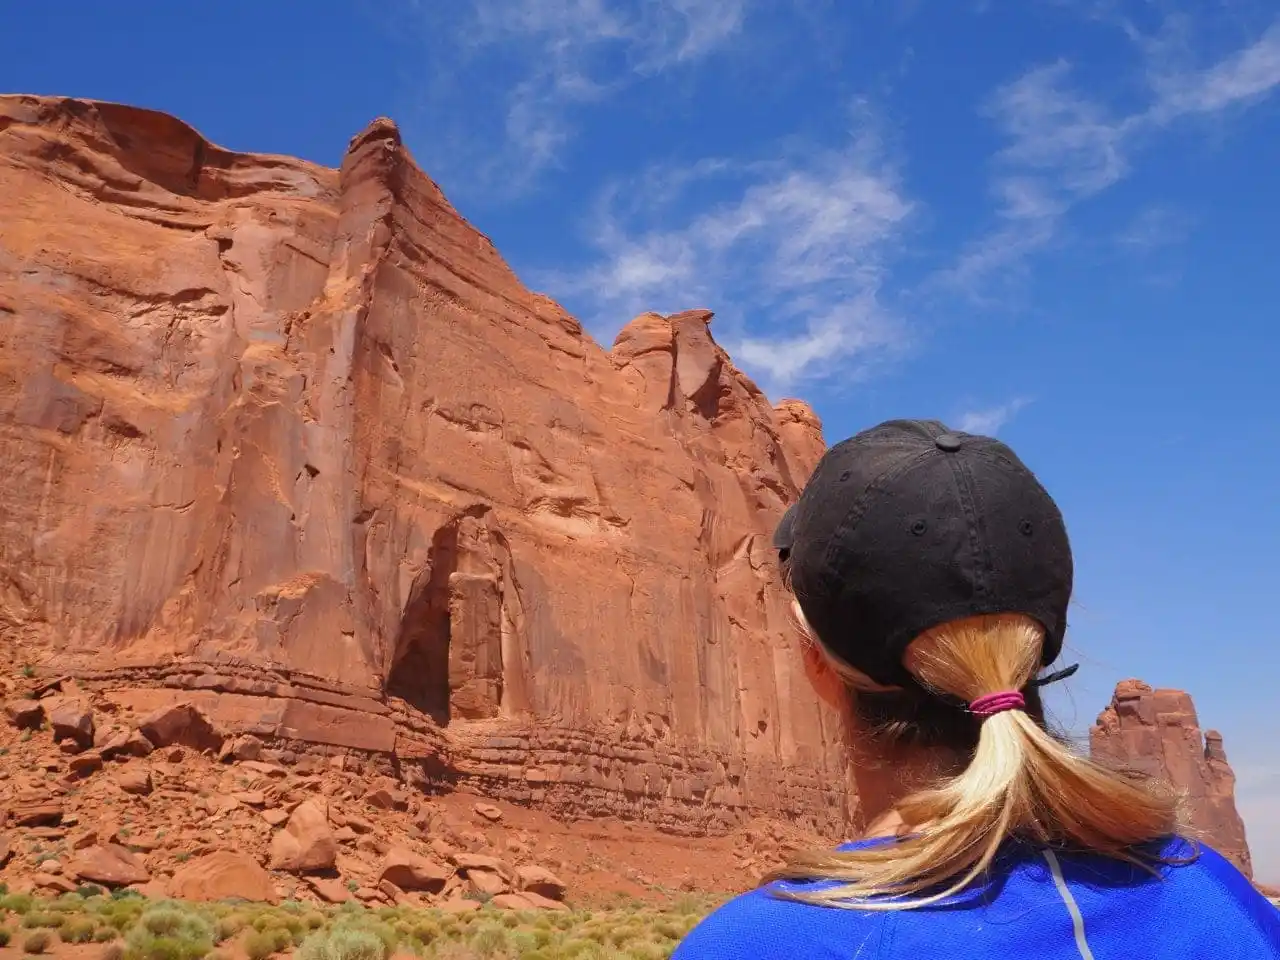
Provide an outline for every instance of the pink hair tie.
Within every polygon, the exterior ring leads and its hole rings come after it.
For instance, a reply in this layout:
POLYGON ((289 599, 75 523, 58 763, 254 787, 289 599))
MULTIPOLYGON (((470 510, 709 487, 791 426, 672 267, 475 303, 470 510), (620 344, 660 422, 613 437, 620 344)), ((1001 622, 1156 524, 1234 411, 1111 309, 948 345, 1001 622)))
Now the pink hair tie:
POLYGON ((969 710, 975 715, 985 718, 1004 711, 1025 709, 1025 697, 1020 691, 1004 691, 988 694, 980 697, 969 703, 969 710))

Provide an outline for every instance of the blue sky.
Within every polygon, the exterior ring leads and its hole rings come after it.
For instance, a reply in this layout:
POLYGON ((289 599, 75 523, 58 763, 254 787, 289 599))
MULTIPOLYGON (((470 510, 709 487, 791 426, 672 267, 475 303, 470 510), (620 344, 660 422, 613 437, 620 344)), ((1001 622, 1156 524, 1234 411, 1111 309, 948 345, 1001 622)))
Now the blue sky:
POLYGON ((706 306, 718 312, 712 330, 772 397, 803 396, 823 417, 829 442, 891 416, 929 416, 1002 436, 1034 467, 1063 507, 1076 548, 1078 577, 1070 643, 1084 669, 1053 696, 1062 722, 1083 731, 1123 676, 1193 691, 1204 725, 1224 731, 1261 876, 1280 881, 1280 710, 1276 709, 1274 597, 1280 592, 1280 388, 1280 177, 1280 17, 1270 0, 648 0, 316 1, 310 4, 121 2, 110 4, 13 4, 0 37, 0 89, 126 101, 175 113, 230 149, 285 153, 336 165, 349 138, 378 114, 396 118, 413 153, 466 216, 492 238, 526 283, 559 299, 606 344, 636 312, 706 306))

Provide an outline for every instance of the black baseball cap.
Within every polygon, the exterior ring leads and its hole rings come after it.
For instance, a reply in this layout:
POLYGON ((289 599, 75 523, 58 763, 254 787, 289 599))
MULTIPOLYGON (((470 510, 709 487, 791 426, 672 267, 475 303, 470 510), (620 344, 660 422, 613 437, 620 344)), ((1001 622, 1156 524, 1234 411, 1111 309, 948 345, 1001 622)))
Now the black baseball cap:
POLYGON ((1061 651, 1073 581, 1072 553, 1061 513, 1048 493, 1008 446, 993 438, 954 431, 937 420, 892 420, 868 429, 828 449, 796 502, 786 511, 775 532, 774 544, 788 568, 794 594, 811 627, 834 654, 882 685, 912 685, 914 681, 901 662, 907 646, 918 634, 945 622, 982 614, 1020 613, 1036 619, 1045 630, 1042 664, 1052 664, 1061 651))

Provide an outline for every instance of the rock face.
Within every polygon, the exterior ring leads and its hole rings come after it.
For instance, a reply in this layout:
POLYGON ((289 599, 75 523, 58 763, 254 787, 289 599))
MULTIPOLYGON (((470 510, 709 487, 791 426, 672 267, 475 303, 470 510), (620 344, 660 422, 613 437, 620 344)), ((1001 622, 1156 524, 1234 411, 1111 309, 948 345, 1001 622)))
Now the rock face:
POLYGON ((709 311, 635 318, 605 351, 556 304, 525 289, 488 241, 460 217, 408 155, 392 122, 378 119, 353 140, 338 171, 287 158, 231 153, 163 114, 108 103, 14 96, 0 98, 0 457, 9 482, 0 487, 0 642, 45 674, 67 674, 135 716, 189 703, 224 737, 255 736, 275 750, 366 758, 418 788, 472 787, 488 795, 571 815, 624 815, 687 833, 724 830, 759 812, 843 836, 860 820, 835 717, 807 691, 768 539, 822 449, 820 423, 796 400, 774 409, 711 338, 709 311))
POLYGON ((1234 794, 1235 775, 1228 763, 1220 734, 1212 729, 1202 734, 1194 705, 1189 695, 1181 690, 1155 689, 1138 680, 1126 680, 1117 685, 1111 704, 1102 712, 1090 733, 1091 751, 1095 759, 1159 777, 1186 794, 1192 826, 1201 837, 1249 876, 1253 874, 1243 821, 1236 810, 1234 794))

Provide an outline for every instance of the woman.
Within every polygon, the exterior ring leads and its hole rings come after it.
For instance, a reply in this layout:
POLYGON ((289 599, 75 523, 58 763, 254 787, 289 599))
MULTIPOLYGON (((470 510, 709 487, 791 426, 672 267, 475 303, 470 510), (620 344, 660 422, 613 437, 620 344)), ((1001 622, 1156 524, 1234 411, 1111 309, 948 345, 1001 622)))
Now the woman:
POLYGON ((817 693, 844 708, 854 736, 897 779, 880 794, 859 795, 873 822, 862 841, 798 858, 759 889, 735 898, 702 921, 676 949, 674 960, 1029 958, 1063 960, 1280 958, 1280 913, 1220 854, 1179 837, 1178 799, 1149 782, 1092 765, 1047 731, 1038 687, 1071 671, 1038 676, 1061 652, 1074 570, 1061 514, 1045 490, 1008 447, 993 439, 949 431, 937 421, 890 421, 830 448, 774 536, 805 642, 805 661, 817 693))

